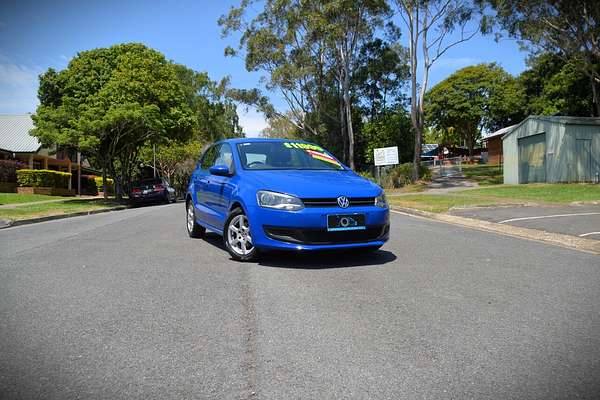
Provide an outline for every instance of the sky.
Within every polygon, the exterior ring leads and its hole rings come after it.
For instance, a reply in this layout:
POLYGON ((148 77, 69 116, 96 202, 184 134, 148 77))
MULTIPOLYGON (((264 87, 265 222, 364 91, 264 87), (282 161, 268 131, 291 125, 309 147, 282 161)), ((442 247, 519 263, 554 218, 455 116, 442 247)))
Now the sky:
MULTIPOLYGON (((0 9, 0 114, 13 114, 34 113, 38 102, 36 95, 39 75, 50 67, 60 70, 66 67, 70 59, 80 51, 127 42, 140 42, 161 52, 168 58, 198 71, 206 71, 214 81, 229 75, 233 88, 262 88, 259 82, 261 73, 245 71, 243 59, 224 56, 225 46, 237 46, 236 37, 222 37, 217 21, 237 1, 223 0, 182 0, 178 1, 138 0, 71 1, 63 0, 18 1, 3 0, 0 9)), ((513 40, 503 40, 497 43, 492 36, 478 36, 468 42, 454 47, 435 63, 430 74, 431 87, 458 69, 470 65, 485 62, 497 62, 511 74, 516 75, 525 69, 526 53, 520 51, 518 45, 513 40)), ((254 110, 239 106, 240 123, 247 136, 257 136, 267 125, 263 116, 254 110)), ((276 107, 284 109, 285 105, 277 93, 271 93, 272 100, 276 107)))

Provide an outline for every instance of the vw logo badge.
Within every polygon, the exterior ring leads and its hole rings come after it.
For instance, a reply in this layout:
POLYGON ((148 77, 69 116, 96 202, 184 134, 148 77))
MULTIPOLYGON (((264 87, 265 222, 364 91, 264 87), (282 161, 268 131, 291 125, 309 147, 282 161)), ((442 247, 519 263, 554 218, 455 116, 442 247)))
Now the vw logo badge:
POLYGON ((339 196, 337 199, 337 201, 338 205, 342 208, 347 208, 349 205, 349 201, 347 197, 343 196, 339 196))

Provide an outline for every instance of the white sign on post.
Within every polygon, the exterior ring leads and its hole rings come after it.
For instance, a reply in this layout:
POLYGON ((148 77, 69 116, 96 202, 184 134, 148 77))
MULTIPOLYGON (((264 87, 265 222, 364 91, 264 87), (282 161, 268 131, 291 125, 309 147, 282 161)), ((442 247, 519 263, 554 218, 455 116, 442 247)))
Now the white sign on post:
POLYGON ((375 166, 394 165, 399 163, 398 150, 398 146, 393 147, 379 148, 374 149, 374 162, 375 166))

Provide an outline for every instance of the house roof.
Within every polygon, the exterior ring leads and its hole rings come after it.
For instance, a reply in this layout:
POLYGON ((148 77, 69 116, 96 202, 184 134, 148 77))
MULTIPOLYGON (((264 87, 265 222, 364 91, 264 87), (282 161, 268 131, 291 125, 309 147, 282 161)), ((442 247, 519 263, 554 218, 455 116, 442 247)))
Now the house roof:
POLYGON ((516 128, 505 133, 502 137, 503 140, 505 138, 513 132, 520 126, 530 119, 534 119, 567 125, 600 125, 600 118, 594 117, 583 117, 561 116, 542 116, 530 115, 518 124, 512 127, 516 128))
POLYGON ((483 136, 484 141, 493 137, 504 135, 512 131, 519 124, 513 124, 515 125, 508 126, 493 132, 491 132, 483 136))
POLYGON ((40 142, 28 132, 34 127, 31 115, 26 114, 24 115, 0 115, 0 149, 16 153, 18 152, 29 153, 37 152, 41 146, 40 142))

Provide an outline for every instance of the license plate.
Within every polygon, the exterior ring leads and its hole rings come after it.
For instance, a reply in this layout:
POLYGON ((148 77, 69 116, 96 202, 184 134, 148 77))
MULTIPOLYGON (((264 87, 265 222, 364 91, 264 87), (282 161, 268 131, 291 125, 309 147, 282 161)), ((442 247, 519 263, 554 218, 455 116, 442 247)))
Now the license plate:
POLYGON ((365 214, 347 214, 343 215, 327 215, 327 230, 330 231, 363 230, 366 229, 365 224, 365 214))
POLYGON ((143 194, 147 194, 151 192, 151 190, 143 190, 143 194))

